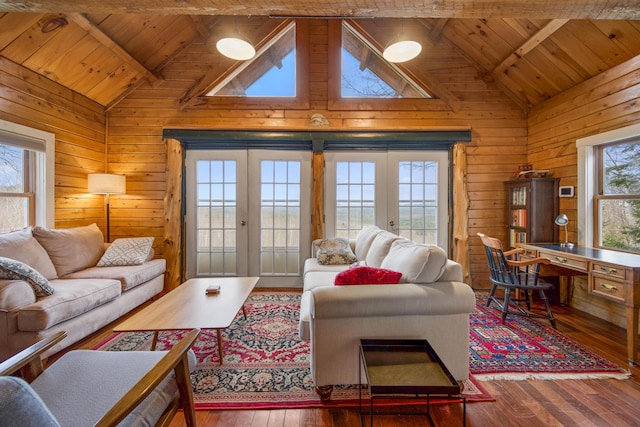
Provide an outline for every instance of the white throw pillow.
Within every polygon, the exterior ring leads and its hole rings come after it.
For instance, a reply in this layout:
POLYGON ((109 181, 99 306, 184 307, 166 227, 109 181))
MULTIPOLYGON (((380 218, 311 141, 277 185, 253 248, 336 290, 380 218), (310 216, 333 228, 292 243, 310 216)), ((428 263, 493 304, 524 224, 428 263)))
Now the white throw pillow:
POLYGON ((378 233, 380 233, 382 230, 376 226, 370 225, 362 228, 358 234, 356 238, 355 247, 355 255, 359 261, 364 261, 373 241, 378 233))
POLYGON ((383 230, 376 235, 367 253, 365 260, 367 266, 376 267, 380 267, 382 262, 387 255, 393 241, 400 239, 398 235, 383 230))
POLYGON ((102 257, 97 264, 97 267, 117 266, 138 265, 143 264, 148 257, 152 248, 154 237, 143 237, 141 238, 124 238, 116 239, 107 249, 102 257))
POLYGON ((393 242, 388 254, 382 262, 381 268, 390 269, 403 273, 403 281, 411 283, 433 283, 442 275, 447 261, 447 257, 444 250, 435 245, 419 244, 406 240, 399 240, 393 242))

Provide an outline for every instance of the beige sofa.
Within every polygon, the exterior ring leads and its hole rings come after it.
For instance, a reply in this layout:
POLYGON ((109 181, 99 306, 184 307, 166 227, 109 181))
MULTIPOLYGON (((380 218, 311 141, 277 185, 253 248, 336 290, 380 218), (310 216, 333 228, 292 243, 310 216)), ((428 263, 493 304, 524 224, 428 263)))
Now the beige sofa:
MULTIPOLYGON (((300 337, 311 342, 311 374, 320 398, 329 399, 333 385, 358 384, 358 348, 360 338, 410 338, 427 339, 455 378, 460 381, 469 378, 469 316, 475 306, 475 295, 471 287, 462 282, 461 266, 448 258, 443 249, 429 245, 420 245, 373 226, 364 228, 350 244, 359 264, 392 270, 403 274, 399 284, 389 285, 364 284, 341 286, 334 286, 336 275, 355 266, 350 264, 319 264, 317 256, 305 260, 303 293, 300 314, 300 337)), ((320 241, 315 241, 314 254, 320 241)))
MULTIPOLYGON (((46 355, 52 354, 74 343, 105 326, 161 292, 164 286, 165 259, 153 259, 153 249, 142 254, 139 247, 122 246, 114 243, 107 254, 102 233, 96 224, 88 226, 64 229, 29 228, 0 235, 0 271, 5 278, 0 279, 0 361, 5 359, 23 349, 59 331, 66 331, 68 337, 48 351, 46 355), (16 266, 11 264, 15 260, 19 268, 25 268, 29 275, 20 274, 12 278, 16 266), (123 263, 140 263, 136 265, 118 265, 123 263), (108 265, 98 267, 102 262, 108 265)), ((152 238, 124 239, 120 242, 142 244, 143 249, 150 248, 152 238)))

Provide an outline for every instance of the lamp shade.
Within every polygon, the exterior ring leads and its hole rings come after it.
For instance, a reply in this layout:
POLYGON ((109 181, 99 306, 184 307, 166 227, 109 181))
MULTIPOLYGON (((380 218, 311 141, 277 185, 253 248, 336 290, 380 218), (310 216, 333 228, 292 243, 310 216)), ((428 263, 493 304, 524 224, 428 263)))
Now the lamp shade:
POLYGON ((217 41, 216 46, 217 50, 223 55, 234 60, 247 60, 253 58, 256 53, 255 48, 237 32, 231 37, 226 37, 217 41))
POLYGON ((383 53, 384 60, 394 63, 399 63, 408 61, 418 56, 422 49, 421 44, 416 41, 403 39, 397 39, 391 42, 385 49, 383 53))
POLYGON ((125 194, 126 190, 126 179, 125 175, 107 174, 95 173, 97 174, 88 174, 88 192, 94 194, 125 194))

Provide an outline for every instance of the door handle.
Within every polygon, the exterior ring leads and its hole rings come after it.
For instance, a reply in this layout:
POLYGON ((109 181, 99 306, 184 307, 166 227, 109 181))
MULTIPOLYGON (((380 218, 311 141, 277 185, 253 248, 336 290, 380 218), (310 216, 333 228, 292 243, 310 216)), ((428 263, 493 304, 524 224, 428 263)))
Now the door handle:
POLYGON ((246 220, 241 220, 240 225, 242 226, 246 226, 247 222, 246 220))
POLYGON ((393 220, 389 221, 389 226, 393 228, 394 226, 395 228, 395 224, 393 220))

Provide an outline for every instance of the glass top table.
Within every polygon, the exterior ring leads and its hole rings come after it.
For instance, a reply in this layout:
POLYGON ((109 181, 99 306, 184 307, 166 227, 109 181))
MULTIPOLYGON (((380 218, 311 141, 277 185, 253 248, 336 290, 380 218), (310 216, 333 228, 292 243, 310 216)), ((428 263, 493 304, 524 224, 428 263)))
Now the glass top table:
POLYGON ((430 412, 430 395, 446 395, 455 399, 459 399, 463 404, 463 425, 466 425, 466 400, 461 394, 461 388, 426 339, 361 339, 359 355, 360 371, 365 376, 364 380, 360 376, 360 384, 366 384, 369 391, 369 413, 363 412, 363 397, 361 388, 360 397, 360 408, 361 424, 364 424, 362 415, 369 415, 373 426, 373 404, 375 398, 398 398, 399 394, 413 399, 420 396, 426 396, 427 409, 426 415, 433 426, 433 422, 430 412))

